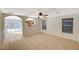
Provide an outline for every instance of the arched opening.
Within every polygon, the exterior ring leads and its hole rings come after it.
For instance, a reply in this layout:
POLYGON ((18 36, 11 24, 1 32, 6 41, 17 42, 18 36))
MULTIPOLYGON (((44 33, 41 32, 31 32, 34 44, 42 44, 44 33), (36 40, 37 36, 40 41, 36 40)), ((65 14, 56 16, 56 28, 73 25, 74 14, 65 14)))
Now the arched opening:
POLYGON ((6 42, 11 42, 17 40, 21 38, 23 33, 22 20, 20 17, 16 16, 7 16, 7 18, 6 16, 4 20, 5 26, 4 25, 5 30, 4 28, 5 38, 6 42))

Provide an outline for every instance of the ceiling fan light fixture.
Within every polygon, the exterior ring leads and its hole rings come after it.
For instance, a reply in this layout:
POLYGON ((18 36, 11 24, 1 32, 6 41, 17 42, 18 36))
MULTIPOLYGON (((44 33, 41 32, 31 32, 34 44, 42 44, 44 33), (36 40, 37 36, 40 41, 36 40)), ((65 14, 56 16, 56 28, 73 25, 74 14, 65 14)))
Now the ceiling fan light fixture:
POLYGON ((38 18, 47 18, 48 15, 47 14, 43 14, 41 11, 38 15, 38 18))
POLYGON ((43 15, 41 11, 39 14, 39 16, 42 16, 43 15))

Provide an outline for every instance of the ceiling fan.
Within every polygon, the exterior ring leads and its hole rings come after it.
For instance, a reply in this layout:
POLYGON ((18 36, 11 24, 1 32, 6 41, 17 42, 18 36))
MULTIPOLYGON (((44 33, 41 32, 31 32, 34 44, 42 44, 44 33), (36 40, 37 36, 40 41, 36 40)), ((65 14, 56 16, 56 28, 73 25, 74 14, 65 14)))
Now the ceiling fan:
POLYGON ((38 15, 38 19, 41 18, 47 18, 48 14, 45 14, 41 12, 39 12, 38 15))

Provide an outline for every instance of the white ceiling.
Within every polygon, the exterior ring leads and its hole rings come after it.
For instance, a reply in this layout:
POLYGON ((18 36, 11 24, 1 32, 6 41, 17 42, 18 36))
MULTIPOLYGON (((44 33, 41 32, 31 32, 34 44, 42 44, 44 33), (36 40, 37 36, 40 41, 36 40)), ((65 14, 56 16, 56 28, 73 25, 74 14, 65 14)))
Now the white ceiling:
POLYGON ((42 13, 48 14, 48 17, 52 17, 66 15, 79 13, 79 8, 1 8, 0 10, 5 13, 10 13, 19 15, 23 15, 31 17, 37 17, 39 12, 44 12, 42 13))

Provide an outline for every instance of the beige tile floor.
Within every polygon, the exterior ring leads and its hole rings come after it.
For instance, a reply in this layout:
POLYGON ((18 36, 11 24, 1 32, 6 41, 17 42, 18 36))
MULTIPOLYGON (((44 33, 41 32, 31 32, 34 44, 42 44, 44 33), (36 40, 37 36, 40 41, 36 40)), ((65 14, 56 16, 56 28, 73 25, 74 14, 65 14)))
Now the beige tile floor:
POLYGON ((6 44, 0 44, 0 49, 6 50, 4 49, 17 50, 78 50, 79 49, 79 45, 78 42, 68 39, 61 38, 59 37, 53 36, 43 33, 40 33, 32 35, 22 38, 21 40, 15 40, 15 41, 10 43, 10 42, 6 44))

